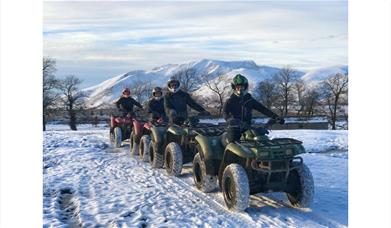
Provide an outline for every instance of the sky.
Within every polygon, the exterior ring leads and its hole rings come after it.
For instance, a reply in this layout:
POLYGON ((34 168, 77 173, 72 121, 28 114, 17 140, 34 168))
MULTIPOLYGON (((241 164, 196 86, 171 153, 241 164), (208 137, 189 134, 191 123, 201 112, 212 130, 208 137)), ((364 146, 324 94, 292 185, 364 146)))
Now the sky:
POLYGON ((134 70, 148 70, 160 65, 182 63, 204 59, 233 60, 253 60, 259 65, 266 65, 279 67, 288 65, 300 70, 307 70, 322 67, 348 64, 348 6, 347 1, 294 1, 249 1, 245 2, 219 1, 215 2, 165 1, 158 2, 112 1, 61 1, 44 1, 43 39, 43 55, 57 60, 56 76, 61 77, 72 74, 83 80, 82 87, 92 86, 114 76, 134 70))

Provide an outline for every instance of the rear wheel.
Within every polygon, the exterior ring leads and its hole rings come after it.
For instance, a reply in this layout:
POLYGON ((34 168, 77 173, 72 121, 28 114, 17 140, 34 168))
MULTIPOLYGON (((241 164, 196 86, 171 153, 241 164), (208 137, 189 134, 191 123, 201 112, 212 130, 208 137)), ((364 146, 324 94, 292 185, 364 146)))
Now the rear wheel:
POLYGON ((292 165, 299 167, 291 171, 288 178, 288 186, 290 190, 286 192, 288 199, 292 205, 297 207, 304 208, 309 207, 312 202, 314 194, 314 181, 311 172, 307 166, 303 163, 293 162, 292 165))
POLYGON ((115 127, 113 133, 113 142, 114 142, 113 144, 115 148, 117 148, 121 147, 122 141, 122 131, 120 127, 115 127))
POLYGON ((150 144, 151 140, 149 135, 145 135, 141 137, 140 144, 139 152, 140 156, 139 155, 141 161, 147 162, 149 158, 150 148, 150 144))
POLYGON ((242 166, 238 164, 229 164, 225 169, 223 173, 222 182, 222 190, 225 202, 227 207, 232 210, 237 211, 243 211, 247 208, 249 200, 249 183, 248 179, 247 174, 242 166))
POLYGON ((171 142, 166 146, 165 153, 165 160, 164 165, 166 170, 169 175, 173 176, 177 176, 181 174, 183 162, 183 156, 182 151, 179 145, 180 144, 174 143, 176 142, 171 142))
POLYGON ((111 131, 110 129, 109 136, 110 143, 113 147, 114 146, 115 138, 114 133, 114 129, 112 129, 111 131))
POLYGON ((150 150, 149 151, 149 159, 150 165, 154 168, 162 168, 164 163, 163 158, 163 153, 160 153, 159 148, 159 147, 158 143, 157 143, 152 140, 149 146, 150 150))
POLYGON ((201 158, 200 154, 198 153, 194 156, 192 169, 193 173, 193 177, 196 187, 200 190, 204 192, 210 192, 217 188, 217 177, 215 176, 210 175, 206 174, 206 168, 205 163, 201 158))

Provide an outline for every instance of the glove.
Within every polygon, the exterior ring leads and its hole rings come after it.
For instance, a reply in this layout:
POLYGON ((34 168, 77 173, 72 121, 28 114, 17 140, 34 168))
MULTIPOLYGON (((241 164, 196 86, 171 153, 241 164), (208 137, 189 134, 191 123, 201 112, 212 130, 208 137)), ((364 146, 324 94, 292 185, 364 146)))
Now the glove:
POLYGON ((280 117, 276 117, 275 119, 277 123, 280 123, 278 124, 283 125, 285 122, 284 118, 280 117))
POLYGON ((200 112, 200 115, 205 116, 211 116, 211 113, 207 111, 202 111, 204 112, 200 112))
POLYGON ((160 118, 161 116, 161 114, 155 111, 150 112, 152 113, 152 118, 160 118))

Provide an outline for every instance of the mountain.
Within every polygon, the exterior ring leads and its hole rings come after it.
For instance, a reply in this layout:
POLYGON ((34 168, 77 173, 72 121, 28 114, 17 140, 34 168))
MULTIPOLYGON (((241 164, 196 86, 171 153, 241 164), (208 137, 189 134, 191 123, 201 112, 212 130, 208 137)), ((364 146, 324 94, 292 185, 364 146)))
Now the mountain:
MULTIPOLYGON (((280 68, 262 65, 258 65, 253 61, 222 61, 218 60, 202 59, 203 60, 180 64, 169 64, 154 68, 148 71, 142 70, 137 70, 116 76, 101 83, 95 86, 90 87, 83 90, 87 97, 86 102, 88 107, 105 107, 112 104, 114 100, 120 96, 121 92, 124 87, 131 87, 131 85, 136 83, 141 84, 145 84, 149 83, 154 86, 158 86, 165 87, 167 82, 170 77, 179 71, 186 69, 190 69, 194 70, 195 76, 200 83, 197 86, 196 95, 207 96, 211 94, 210 90, 202 83, 201 76, 206 75, 212 80, 217 80, 218 76, 223 75, 227 78, 231 78, 238 73, 245 75, 248 79, 252 88, 259 82, 270 78, 280 70, 280 68)), ((319 81, 333 73, 340 72, 347 72, 347 66, 332 67, 317 69, 307 72, 297 71, 298 76, 308 82, 319 81)))
POLYGON ((301 77, 301 79, 302 79, 309 84, 311 84, 313 85, 318 83, 324 80, 329 76, 337 73, 346 74, 348 74, 348 66, 347 66, 339 65, 341 66, 337 66, 325 67, 316 69, 308 71, 306 74, 301 77))

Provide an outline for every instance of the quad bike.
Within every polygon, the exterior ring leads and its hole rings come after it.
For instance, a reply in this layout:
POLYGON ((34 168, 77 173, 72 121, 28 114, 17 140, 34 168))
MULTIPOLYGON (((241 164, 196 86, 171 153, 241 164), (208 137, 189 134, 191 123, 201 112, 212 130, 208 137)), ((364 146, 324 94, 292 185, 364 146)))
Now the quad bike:
POLYGON ((131 145, 132 141, 133 135, 139 135, 142 130, 140 122, 135 118, 135 116, 129 113, 125 116, 113 115, 111 115, 110 120, 110 141, 112 145, 116 148, 122 147, 121 146, 123 141, 129 139, 131 145))
POLYGON ((267 129, 276 122, 272 120, 266 124, 266 128, 257 129, 253 128, 244 131, 241 135, 240 141, 236 142, 227 142, 226 133, 219 136, 209 136, 200 134, 195 137, 197 142, 196 149, 196 154, 193 161, 193 177, 196 187, 204 192, 210 192, 217 188, 217 178, 222 192, 226 206, 231 210, 242 211, 248 207, 249 198, 250 194, 274 192, 285 192, 291 204, 297 207, 308 207, 312 201, 314 193, 314 183, 312 175, 308 167, 303 163, 303 159, 298 155, 306 152, 301 141, 289 138, 279 138, 269 139, 267 129))
POLYGON ((133 118, 133 124, 132 122, 133 127, 131 132, 129 142, 130 154, 133 155, 139 155, 139 149, 142 136, 143 136, 150 133, 148 131, 145 127, 147 126, 147 122, 144 121, 138 118, 133 118))
POLYGON ((160 168, 164 167, 169 175, 173 176, 177 176, 181 174, 183 164, 187 163, 192 161, 196 153, 196 147, 197 143, 195 138, 199 133, 200 129, 205 129, 216 125, 206 124, 198 124, 199 121, 197 117, 193 117, 185 121, 183 125, 180 126, 175 124, 168 126, 153 126, 151 129, 151 140, 149 153, 151 166, 155 168, 160 168))
POLYGON ((150 154, 149 155, 150 150, 151 136, 151 128, 154 127, 162 127, 166 126, 166 124, 163 118, 161 117, 155 121, 148 121, 144 123, 143 127, 143 131, 142 135, 140 139, 139 150, 139 157, 141 161, 148 162, 150 154))
POLYGON ((116 148, 122 147, 121 146, 123 141, 127 139, 129 139, 131 132, 131 126, 133 122, 133 118, 129 115, 128 115, 124 117, 115 115, 111 115, 110 120, 110 134, 109 132, 110 138, 110 143, 116 148))

